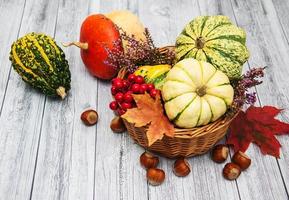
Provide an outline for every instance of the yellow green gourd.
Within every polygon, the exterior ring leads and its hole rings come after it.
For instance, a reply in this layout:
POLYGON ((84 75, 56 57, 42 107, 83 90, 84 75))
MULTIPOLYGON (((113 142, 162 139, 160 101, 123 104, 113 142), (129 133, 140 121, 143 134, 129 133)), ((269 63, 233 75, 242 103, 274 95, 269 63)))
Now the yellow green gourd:
POLYGON ((159 65, 154 65, 152 66, 148 65, 139 67, 134 73, 135 75, 139 75, 143 77, 144 77, 146 83, 153 83, 156 88, 159 89, 163 86, 164 80, 167 74, 171 68, 171 66, 166 64, 163 64, 159 65))
POLYGON ((46 95, 51 96, 59 96, 63 99, 66 95, 66 91, 70 90, 71 75, 69 69, 68 61, 65 59, 65 55, 61 48, 59 47, 51 37, 44 34, 30 33, 14 42, 11 47, 10 57, 9 58, 15 71, 21 76, 23 80, 46 95))

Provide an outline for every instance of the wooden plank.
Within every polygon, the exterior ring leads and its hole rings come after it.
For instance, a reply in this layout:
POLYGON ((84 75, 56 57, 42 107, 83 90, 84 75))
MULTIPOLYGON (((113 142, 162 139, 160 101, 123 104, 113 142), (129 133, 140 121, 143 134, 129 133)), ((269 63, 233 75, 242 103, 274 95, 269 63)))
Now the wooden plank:
MULTIPOLYGON (((99 110, 99 115, 100 119, 97 126, 96 144, 95 151, 95 190, 94 199, 98 199, 102 198, 107 199, 120 199, 121 194, 120 189, 121 183, 119 175, 121 174, 121 144, 121 135, 114 135, 110 130, 108 125, 114 114, 108 110, 108 105, 111 98, 109 90, 109 82, 98 81, 98 92, 97 103, 99 110)), ((90 12, 95 13, 99 13, 102 8, 104 1, 99 1, 99 7, 94 8, 90 8, 90 12)), ((109 7, 109 3, 112 5, 116 5, 111 2, 107 2, 109 7)))
MULTIPOLYGON (((101 120, 98 125, 97 132, 96 158, 95 177, 95 199, 147 199, 147 183, 141 172, 143 171, 139 165, 139 156, 143 150, 133 143, 126 133, 122 134, 115 134, 109 129, 109 124, 114 115, 112 111, 109 110, 108 105, 112 98, 110 92, 110 82, 99 81, 98 102, 98 106, 101 120)), ((111 10, 128 9, 135 12, 137 3, 137 1, 112 1, 102 0, 100 3, 100 10, 95 9, 91 9, 91 12, 98 12, 105 13, 113 11, 111 10)))
MULTIPOLYGON (((256 148, 250 148, 249 153, 250 156, 255 159, 257 156, 259 160, 255 163, 261 163, 266 166, 260 168, 250 169, 246 172, 246 177, 242 178, 245 174, 245 172, 238 180, 238 185, 242 199, 253 199, 257 198, 268 199, 275 197, 276 199, 284 197, 284 191, 282 187, 279 191, 275 191, 275 195, 270 196, 264 191, 270 190, 273 184, 274 189, 278 188, 278 184, 282 185, 282 180, 280 176, 278 176, 279 170, 278 165, 274 163, 274 159, 267 160, 262 158, 259 158, 260 156, 259 150, 255 147, 256 148), (252 173, 254 177, 262 177, 266 176, 267 180, 263 180, 263 178, 259 178, 258 183, 248 180, 252 177, 252 173), (263 181, 266 183, 264 187, 263 181), (271 184, 271 179, 274 179, 271 184), (278 194, 281 190, 281 195, 278 194), (269 169, 268 166, 272 166, 269 169), (269 175, 272 173, 273 171, 273 175, 269 175), (253 193, 250 191, 254 191, 253 193)), ((216 14, 221 13, 226 10, 227 12, 233 10, 230 8, 230 2, 226 1, 222 1, 222 5, 220 2, 214 2, 208 1, 207 6, 209 14, 216 14), (211 13, 209 10, 215 8, 216 12, 211 13), (214 7, 214 3, 217 4, 214 7)), ((229 16, 234 20, 234 13, 224 13, 229 16)), ((248 42, 249 46, 257 43, 253 43, 248 37, 248 42)), ((245 66, 245 70, 248 69, 248 66, 245 66)), ((255 61, 255 59, 251 59, 250 62, 252 62, 251 60, 255 61)), ((240 19, 244 19, 243 15, 240 19)), ((240 13, 244 13, 241 10, 240 13)), ((254 30, 252 28, 248 30, 254 30)), ((250 23, 247 21, 248 25, 250 23)), ((238 22, 239 24, 239 19, 238 22)))
POLYGON ((202 16, 203 15, 225 15, 229 17, 230 19, 234 21, 234 13, 231 5, 230 0, 217 1, 211 0, 207 0, 201 1, 203 0, 198 0, 202 16))
MULTIPOLYGON (((288 92, 288 87, 287 80, 284 80, 285 76, 287 78, 289 74, 288 65, 288 54, 283 52, 288 52, 289 36, 289 31, 288 24, 289 26, 288 17, 289 1, 283 1, 278 0, 274 1, 270 1, 268 2, 262 1, 264 9, 270 10, 271 6, 275 6, 276 14, 268 11, 268 14, 273 15, 274 21, 270 22, 273 24, 278 24, 277 17, 282 29, 277 29, 279 33, 274 33, 276 42, 282 42, 280 49, 279 44, 274 44, 279 52, 280 50, 282 54, 278 54, 276 61, 281 63, 276 63, 274 68, 270 72, 274 72, 275 77, 273 79, 267 76, 265 81, 271 84, 270 96, 268 95, 260 95, 261 101, 264 105, 268 104, 272 104, 285 109, 280 118, 282 121, 289 122, 289 113, 288 109, 289 105, 288 100, 289 99, 288 92), (272 96, 277 98, 270 98, 272 96), (283 44, 285 47, 284 49, 283 44)), ((281 143, 282 147, 281 155, 281 159, 278 160, 285 183, 286 184, 287 194, 288 196, 289 180, 289 172, 288 168, 289 156, 289 142, 288 137, 278 137, 278 139, 281 143)), ((275 29, 272 30, 276 31, 275 29)))
POLYGON ((4 66, 0 68, 0 114, 1 116, 2 107, 4 100, 8 82, 9 74, 10 76, 11 65, 9 60, 9 56, 11 45, 16 39, 18 37, 20 26, 22 20, 24 9, 25 4, 25 0, 19 1, 15 0, 10 1, 0 2, 0 23, 3 29, 5 27, 5 32, 4 30, 0 32, 0 46, 2 47, 0 50, 0 66, 4 66))
MULTIPOLYGON (((35 176, 32 193, 32 199, 74 199, 93 199, 94 183, 94 156, 96 132, 96 126, 90 127, 85 126, 80 119, 81 113, 88 108, 97 109, 97 80, 89 74, 82 62, 78 48, 71 47, 64 49, 70 66, 72 85, 71 90, 65 101, 49 99, 46 102, 38 154, 35 176)), ((85 1, 81 0, 72 2, 61 0, 59 5, 55 39, 59 43, 65 41, 78 40, 80 27, 83 20, 88 14, 89 0, 85 1)))
MULTIPOLYGON (((289 29, 288 27, 289 25, 289 21, 287 20, 289 16, 288 10, 287 10, 289 7, 289 2, 287 1, 279 0, 275 0, 273 1, 269 1, 269 4, 275 8, 276 12, 276 16, 278 19, 282 29, 282 33, 283 31, 287 41, 288 44, 289 29)), ((267 2, 263 2, 264 7, 264 9, 266 5, 265 3, 267 2)))
MULTIPOLYGON (((257 87, 258 96, 259 96, 262 103, 262 99, 267 98, 267 104, 282 105, 286 104, 280 104, 279 98, 273 98, 278 96, 276 92, 283 95, 287 92, 278 90, 272 82, 286 80, 285 77, 288 72, 288 70, 281 73, 278 72, 279 67, 283 65, 285 70, 285 60, 288 60, 286 52, 288 52, 287 46, 285 49, 285 43, 280 32, 280 26, 277 19, 274 15, 275 12, 272 5, 265 7, 265 1, 261 2, 249 0, 241 4, 236 1, 231 1, 238 25, 245 28, 247 32, 247 44, 251 52, 251 56, 249 60, 250 66, 268 66, 263 84, 257 87), (277 78, 276 76, 282 76, 277 78), (278 99, 279 102, 275 101, 278 99)), ((240 193, 242 199, 254 199, 258 198, 265 199, 284 199, 288 198, 282 179, 282 175, 279 169, 278 163, 275 158, 267 156, 265 158, 257 147, 252 145, 247 154, 253 159, 253 164, 248 171, 241 176, 238 180, 238 182, 240 193)))
MULTIPOLYGON (((123 135, 123 147, 124 147, 122 163, 123 169, 123 176, 122 174, 123 181, 122 188, 124 199, 129 199, 144 200, 148 199, 148 188, 147 181, 145 177, 145 170, 141 166, 139 162, 139 156, 145 151, 138 144, 134 143, 127 133, 123 135)), ((139 2, 141 1, 135 0, 128 0, 126 7, 129 10, 140 17, 139 14, 139 2)))
MULTIPOLYGON (((33 177, 41 125, 44 106, 45 96, 35 91, 31 87, 24 83, 16 73, 12 71, 9 81, 4 104, 0 120, 0 133, 0 174, 1 172, 0 193, 1 199, 29 199, 33 177)), ((28 32, 34 31, 45 32, 53 36, 55 26, 58 2, 54 0, 48 1, 43 0, 35 1, 27 0, 26 4, 19 36, 22 36, 28 32)), ((10 63, 6 63, 6 66, 1 67, 10 68, 10 63)))
MULTIPOLYGON (((100 122, 97 128, 97 145, 95 151, 95 198, 120 199, 144 199, 148 197, 154 199, 190 199, 194 197, 201 199, 219 199, 238 198, 238 192, 233 182, 222 181, 221 172, 223 165, 216 165, 211 162, 208 155, 197 157, 190 159, 193 169, 190 176, 183 179, 175 177, 171 171, 172 160, 161 159, 161 167, 167 172, 167 180, 161 187, 149 187, 149 197, 145 178, 145 171, 138 165, 138 159, 142 150, 125 135, 115 135, 109 130, 108 125, 112 115, 107 106, 111 98, 108 92, 111 84, 101 81, 98 85, 99 89, 97 103, 95 100, 97 83, 84 69, 78 54, 78 50, 73 48, 65 50, 72 65, 73 79, 81 81, 75 82, 70 95, 64 102, 55 101, 48 99, 45 106, 42 131, 40 130, 45 99, 43 96, 33 91, 19 80, 18 76, 13 72, 9 81, 7 96, 0 121, 0 199, 29 199, 40 131, 42 132, 39 149, 38 164, 36 170, 33 194, 33 199, 55 199, 59 198, 72 199, 91 199, 93 194, 93 178, 95 134, 95 129, 84 127, 78 120, 82 110, 88 107, 97 107, 100 115, 100 122), (84 74, 86 82, 82 82, 79 74, 84 74), (83 86, 87 83, 88 87, 83 91, 83 86), (107 148, 108 144, 112 146, 111 150, 107 148), (94 95, 90 95, 89 91, 93 91, 94 95), (80 100, 85 97, 86 102, 80 100), (64 113, 58 116, 58 112, 64 113)), ((287 63, 288 48, 286 42, 287 26, 283 26, 285 36, 280 27, 271 1, 264 1, 255 3, 251 1, 243 5, 234 0, 233 7, 239 24, 249 30, 249 45, 252 53, 249 64, 268 65, 267 75, 264 84, 257 89, 262 104, 273 104, 284 108, 288 107, 288 98, 285 78, 288 74, 287 63)), ((190 2, 186 1, 171 2, 167 1, 148 1, 139 3, 128 1, 122 2, 94 1, 89 8, 90 12, 97 11, 99 4, 104 11, 128 7, 139 15, 152 32, 154 38, 159 46, 174 43, 175 38, 186 22, 196 15, 200 15, 199 6, 202 14, 224 13, 231 16, 232 14, 226 1, 219 2, 209 1, 190 2)), ((258 149, 250 147, 249 154, 255 164, 238 179, 242 199, 287 199, 286 193, 283 187, 281 176, 278 172, 278 165, 271 157, 261 157, 258 149)), ((34 4, 28 1, 23 20, 25 25, 20 31, 22 35, 28 31, 37 30, 53 34, 56 15, 50 15, 57 10, 57 2, 51 3, 38 1, 34 4)), ((61 1, 56 39, 60 41, 66 39, 66 35, 74 37, 81 23, 75 22, 85 13, 84 9, 68 10, 76 5, 61 1), (73 12, 77 16, 66 20, 73 12), (70 30, 71 20, 73 25, 70 30)), ((288 180, 288 152, 286 147, 288 143, 285 137, 280 137, 283 149, 279 162, 285 181, 288 180)), ((282 119, 288 121, 288 111, 282 115, 282 119)), ((10 38, 11 42, 16 34, 13 30, 10 38)), ((7 68, 9 69, 10 64, 4 64, 7 68)), ((282 24, 286 24, 285 16, 282 24)), ((86 4, 82 2, 83 9, 86 4)))
MULTIPOLYGON (((189 159, 192 169, 191 174, 184 178, 176 177, 172 172, 172 167, 174 160, 170 160, 165 158, 161 158, 161 163, 160 167, 166 172, 166 180, 161 186, 157 187, 149 186, 149 199, 219 199, 239 199, 236 183, 224 180, 222 176, 222 172, 223 164, 218 165, 211 161, 209 153, 204 155, 195 157, 189 159)), ((199 5, 197 1, 155 1, 151 0, 140 3, 139 8, 139 13, 142 20, 150 30, 155 41, 158 46, 162 46, 175 43, 176 38, 186 24, 196 16, 200 15, 199 5)))

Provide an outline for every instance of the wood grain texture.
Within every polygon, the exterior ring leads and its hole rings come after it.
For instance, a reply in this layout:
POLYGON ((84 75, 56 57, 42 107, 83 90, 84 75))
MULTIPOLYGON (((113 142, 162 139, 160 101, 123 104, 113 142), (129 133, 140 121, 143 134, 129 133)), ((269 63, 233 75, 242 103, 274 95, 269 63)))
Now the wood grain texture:
MULTIPOLYGON (((149 186, 149 199, 160 199, 158 200, 167 199, 190 199, 194 198, 199 199, 239 199, 237 188, 234 182, 225 181, 222 176, 222 172, 223 164, 218 165, 211 161, 209 154, 188 159, 192 167, 192 171, 186 178, 180 178, 175 176, 172 171, 172 167, 174 160, 169 160, 165 158, 161 158, 161 163, 160 167, 166 172, 166 181, 159 187, 149 186)), ((197 1, 153 1, 152 0, 139 3, 139 14, 142 20, 151 31, 153 38, 158 46, 162 46, 175 43, 175 39, 189 21, 200 14, 199 6, 197 1)))
MULTIPOLYGON (((288 75, 289 71, 288 66, 288 55, 283 55, 283 54, 279 56, 278 61, 281 57, 282 61, 284 56, 287 58, 279 67, 279 65, 275 68, 277 74, 276 81, 272 81, 276 88, 269 93, 275 94, 277 98, 273 102, 273 103, 278 105, 281 108, 285 109, 281 115, 280 119, 284 121, 289 122, 289 104, 288 85, 287 80, 288 79, 284 80, 284 76, 288 75), (282 82, 278 80, 281 75, 283 79, 282 82), (285 72, 283 75, 283 70, 285 72), (277 91, 275 90, 277 87, 277 91)), ((276 10, 276 14, 275 14, 278 19, 280 23, 280 31, 282 42, 287 43, 287 50, 288 52, 289 38, 289 27, 288 29, 289 22, 288 17, 289 1, 282 1, 279 0, 275 1, 270 1, 268 6, 268 2, 262 4, 266 7, 270 6, 270 7, 274 6, 276 10)), ((289 159, 289 142, 288 137, 279 137, 281 142, 282 148, 281 160, 278 160, 281 170, 286 186, 287 190, 287 194, 288 196, 289 184, 289 171, 288 167, 289 159)), ((266 96, 260 96, 262 104, 272 104, 272 100, 271 101, 269 96, 265 95, 266 96)))
MULTIPOLYGON (((109 90, 109 82, 98 81, 98 95, 97 102, 99 110, 99 117, 100 119, 97 126, 96 144, 95 151, 95 172, 94 199, 121 199, 121 184, 120 174, 122 173, 121 162, 121 154, 122 152, 121 147, 122 139, 121 141, 122 135, 114 135, 111 131, 108 125, 110 121, 113 117, 113 113, 107 109, 110 101, 111 97, 109 90)), ((106 1, 99 0, 98 4, 99 7, 90 8, 90 13, 98 13, 105 10, 106 6, 105 5, 106 1)), ((115 4, 119 5, 118 2, 115 4)), ((112 5, 116 5, 111 3, 110 3, 112 5)))
MULTIPOLYGON (((123 150, 122 163, 123 171, 122 180, 123 199, 127 199, 144 200, 148 199, 148 186, 146 178, 146 170, 141 167, 139 159, 140 155, 144 152, 144 149, 135 143, 132 140, 126 132, 122 138, 123 150)), ((139 12, 139 0, 128 0, 126 6, 126 8, 135 14, 140 17, 139 12)))
MULTIPOLYGON (((287 122, 289 121, 288 114, 289 114, 288 107, 288 89, 287 79, 289 71, 288 66, 289 59, 288 56, 289 51, 288 42, 288 32, 284 18, 287 15, 280 9, 280 2, 276 2, 276 6, 274 7, 273 1, 259 1, 254 4, 255 8, 260 10, 263 12, 255 12, 255 18, 257 19, 259 31, 262 32, 263 39, 259 43, 261 50, 260 57, 264 59, 268 67, 266 71, 264 82, 258 89, 258 93, 260 98, 260 105, 274 105, 280 108, 284 108, 285 109, 279 117, 282 120, 287 122)), ((286 186, 287 198, 289 198, 288 193, 288 188, 289 184, 288 180, 289 176, 288 163, 289 159, 288 136, 283 137, 281 136, 278 138, 282 146, 281 155, 281 159, 276 161, 281 169, 281 174, 286 186)), ((288 7, 288 2, 284 1, 282 7, 284 8, 288 7)), ((253 2, 249 1, 248 4, 253 5, 253 2)))
MULTIPOLYGON (((276 11, 273 6, 268 6, 267 10, 260 1, 253 1, 249 0, 241 4, 236 1, 232 1, 232 4, 237 22, 239 26, 244 27, 247 32, 247 43, 252 55, 249 60, 249 64, 251 67, 258 66, 267 66, 266 73, 263 84, 257 87, 258 95, 260 100, 266 96, 272 101, 265 104, 281 105, 272 103, 277 95, 269 95, 268 91, 277 91, 270 80, 277 74, 276 71, 280 64, 276 59, 276 55, 286 53, 286 47, 284 50, 286 43, 282 42, 282 44, 274 45, 276 38, 279 42, 280 34, 280 28, 278 25, 275 16, 268 14, 276 11), (276 20, 272 23, 270 20, 276 20)), ((246 199, 252 199, 259 198, 261 194, 263 199, 284 199, 289 198, 282 180, 282 175, 278 167, 278 163, 275 158, 268 156, 264 157, 256 146, 252 145, 247 154, 254 159, 257 167, 252 166, 248 172, 243 174, 243 176, 238 179, 238 186, 239 184, 241 198, 246 199), (256 187, 256 185, 260 185, 260 187, 256 187)), ((282 78, 277 80, 282 82, 282 78)))
MULTIPOLYGON (((237 182, 240 195, 242 199, 253 199, 257 198, 266 199, 282 199, 286 197, 286 193, 284 189, 278 166, 274 158, 266 158, 261 155, 258 148, 253 146, 248 150, 248 154, 253 160, 253 164, 258 162, 258 167, 251 167, 238 178, 237 182), (270 195, 265 191, 270 191, 270 195), (273 179, 273 181, 269 180, 273 179)), ((232 6, 230 1, 222 1, 222 3, 213 1, 204 1, 208 3, 201 2, 200 5, 207 4, 202 6, 205 14, 224 14, 228 16, 236 23, 240 25, 239 21, 243 20, 245 17, 245 13, 241 11, 239 15, 238 15, 236 10, 233 10, 232 6)), ((250 40, 252 36, 250 34, 254 28, 247 30, 248 27, 245 27, 241 25, 243 27, 244 27, 247 33, 249 49, 254 55, 258 54, 257 50, 252 51, 250 44, 253 44, 250 40)), ((247 71, 248 67, 246 63, 243 69, 247 71)))
MULTIPOLYGON (((93 199, 94 183, 94 155, 96 132, 96 126, 90 127, 85 126, 80 119, 81 113, 88 108, 97 109, 97 79, 90 75, 82 63, 80 56, 80 49, 73 47, 68 48, 63 48, 66 54, 70 67, 72 83, 71 81, 72 88, 65 100, 59 100, 47 99, 43 119, 43 125, 41 129, 41 136, 39 146, 35 176, 32 193, 32 199, 71 199, 76 200, 93 199)), ((89 1, 74 1, 72 2, 61 0, 59 4, 55 38, 58 44, 74 40, 78 40, 80 27, 83 19, 87 16, 88 12, 89 1)))
POLYGON ((16 40, 19 34, 20 26, 22 20, 25 4, 25 0, 18 1, 17 0, 13 0, 9 1, 0 1, 0 12, 1 26, 6 28, 0 31, 0 47, 1 45, 0 54, 0 66, 4 66, 0 68, 0 117, 2 111, 4 99, 11 70, 11 65, 9 59, 9 53, 11 48, 11 44, 16 40))
MULTIPOLYGON (((111 131, 109 127, 110 122, 114 115, 108 108, 109 103, 112 99, 111 95, 109 91, 111 86, 110 82, 99 81, 98 101, 99 113, 101 113, 101 119, 98 125, 97 132, 96 159, 95 178, 95 199, 136 199, 138 200, 147 199, 147 183, 144 177, 144 171, 139 164, 139 155, 144 151, 132 142, 126 133, 120 134, 116 134, 111 131)), ((93 12, 98 12, 107 13, 113 11, 111 10, 129 9, 133 12, 135 11, 136 1, 114 1, 101 0, 99 4, 99 10, 90 10, 93 12)))
MULTIPOLYGON (((289 2, 287 1, 280 0, 276 0, 272 1, 273 0, 269 1, 270 8, 271 7, 273 7, 275 9, 276 13, 276 17, 277 17, 280 24, 280 27, 286 38, 287 43, 288 45, 288 40, 289 30, 288 25, 289 27, 289 19, 288 21, 289 14, 287 9, 289 8, 289 2)), ((265 6, 269 4, 264 4, 267 2, 263 2, 264 7, 265 6)))
MULTIPOLYGON (((40 94, 24 83, 18 75, 12 70, 9 80, 4 104, 0 120, 0 138, 0 170, 1 174, 0 199, 29 199, 33 180, 33 177, 41 126, 45 99, 45 96, 40 94)), ((45 32, 50 35, 53 35, 56 21, 58 2, 53 0, 49 1, 42 0, 38 1, 33 1, 27 0, 25 8, 20 31, 19 36, 22 36, 31 31, 40 32, 45 32)), ((10 64, 6 63, 6 68, 10 68, 10 64)))
MULTIPOLYGON (((253 160, 252 166, 235 181, 230 182, 223 179, 222 174, 223 164, 216 164, 211 161, 209 154, 188 159, 193 169, 191 174, 184 178, 177 178, 172 171, 173 160, 160 158, 160 166, 166 173, 166 180, 160 187, 149 186, 145 177, 146 171, 139 165, 139 157, 144 150, 132 141, 127 134, 113 134, 108 125, 114 115, 107 107, 112 98, 110 92, 110 83, 93 78, 87 71, 82 63, 78 49, 73 47, 64 49, 69 62, 72 75, 72 88, 68 96, 64 101, 47 98, 24 83, 14 71, 9 72, 11 67, 8 57, 11 43, 18 37, 32 31, 46 33, 55 37, 58 43, 78 39, 80 25, 88 13, 106 13, 116 9, 128 9, 139 16, 141 20, 150 30, 157 46, 172 45, 186 23, 198 15, 208 15, 225 14, 246 30, 251 57, 244 69, 254 66, 268 66, 263 84, 257 88, 260 105, 273 105, 288 109, 289 103, 287 78, 289 74, 289 38, 288 17, 289 2, 281 0, 224 0, 220 1, 208 0, 160 0, 156 1, 150 0, 143 1, 135 0, 78 0, 74 1, 64 0, 20 0, 0 0, 0 47, 0 92, 0 199, 72 199, 102 199, 106 200, 117 199, 155 200, 208 199, 253 199, 278 200, 288 199, 289 173, 288 165, 289 159, 289 141, 287 136, 278 137, 282 145, 281 159, 261 155, 259 149, 252 144, 247 153, 253 160), (97 109, 100 118, 97 126, 85 127, 79 118, 83 110, 89 108, 97 109)), ((280 119, 289 122, 289 112, 286 110, 281 114, 280 119)))

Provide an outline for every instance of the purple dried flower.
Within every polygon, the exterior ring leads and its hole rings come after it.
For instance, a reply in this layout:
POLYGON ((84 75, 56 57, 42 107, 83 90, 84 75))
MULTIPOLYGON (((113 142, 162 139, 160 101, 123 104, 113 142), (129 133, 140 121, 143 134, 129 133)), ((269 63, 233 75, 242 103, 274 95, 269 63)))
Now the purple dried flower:
POLYGON ((252 92, 254 93, 246 93, 245 95, 246 103, 250 105, 253 105, 256 101, 257 97, 256 99, 256 92, 252 92))
POLYGON ((244 78, 248 78, 252 77, 259 78, 264 76, 264 69, 266 68, 262 67, 264 68, 253 68, 245 73, 244 78))
POLYGON ((233 83, 234 91, 234 98, 232 106, 233 110, 236 109, 238 109, 243 106, 244 103, 252 105, 253 104, 256 102, 256 94, 255 92, 251 93, 248 93, 248 89, 262 83, 262 81, 258 80, 260 78, 264 76, 264 68, 260 67, 262 68, 253 68, 245 73, 239 81, 233 83))
POLYGON ((138 40, 133 36, 129 36, 124 30, 120 29, 121 35, 121 39, 117 41, 115 46, 118 47, 120 42, 125 43, 125 50, 114 48, 111 50, 107 48, 108 56, 106 63, 107 63, 113 66, 117 69, 124 67, 126 67, 129 72, 132 73, 140 66, 145 65, 170 64, 172 64, 175 58, 174 52, 170 51, 164 52, 166 53, 161 53, 155 46, 153 42, 152 38, 147 28, 144 33, 146 38, 146 41, 138 40))

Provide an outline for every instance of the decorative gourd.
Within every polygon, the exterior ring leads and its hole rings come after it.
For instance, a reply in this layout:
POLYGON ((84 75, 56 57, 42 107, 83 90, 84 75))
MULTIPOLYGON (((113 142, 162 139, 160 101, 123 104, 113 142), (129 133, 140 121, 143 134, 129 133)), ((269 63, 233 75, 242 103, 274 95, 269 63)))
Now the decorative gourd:
POLYGON ((144 32, 145 32, 145 29, 143 25, 137 16, 131 12, 127 10, 117 10, 110 13, 104 15, 111 20, 120 28, 124 31, 130 36, 132 36, 132 35, 138 40, 140 40, 145 41, 146 39, 144 32))
POLYGON ((102 79, 108 80, 113 78, 117 73, 117 69, 113 66, 107 63, 106 62, 108 55, 108 49, 112 51, 113 49, 117 49, 122 50, 122 43, 120 39, 120 35, 117 26, 108 18, 101 14, 95 14, 87 17, 82 24, 80 34, 80 42, 73 42, 63 45, 68 46, 75 45, 81 49, 81 57, 83 61, 88 70, 92 75, 102 79))
POLYGON ((244 30, 234 25, 227 16, 201 16, 196 18, 188 24, 186 26, 182 32, 178 37, 176 41, 176 56, 179 61, 185 58, 194 58, 198 60, 209 62, 222 71, 231 79, 235 79, 241 77, 242 65, 249 59, 249 53, 245 45, 246 37, 244 30))
POLYGON ((226 111, 228 106, 232 104, 234 92, 227 76, 222 71, 218 70, 212 65, 206 62, 200 61, 191 58, 187 58, 177 63, 168 73, 162 89, 162 94, 166 113, 169 119, 175 123, 178 127, 185 128, 190 128, 207 124, 216 120, 222 116, 226 111))
POLYGON ((10 59, 13 67, 16 71, 22 78, 26 82, 38 89, 46 95, 51 96, 59 96, 63 99, 66 95, 66 91, 70 90, 71 75, 69 69, 68 61, 65 59, 65 55, 61 48, 59 47, 51 37, 44 34, 29 33, 12 44, 9 60, 10 59))
POLYGON ((144 77, 146 83, 153 83, 157 89, 161 89, 162 85, 163 87, 164 80, 171 67, 170 65, 155 65, 153 66, 142 66, 137 69, 134 74, 139 75, 144 77))

